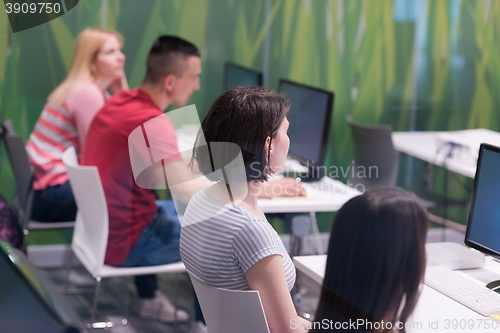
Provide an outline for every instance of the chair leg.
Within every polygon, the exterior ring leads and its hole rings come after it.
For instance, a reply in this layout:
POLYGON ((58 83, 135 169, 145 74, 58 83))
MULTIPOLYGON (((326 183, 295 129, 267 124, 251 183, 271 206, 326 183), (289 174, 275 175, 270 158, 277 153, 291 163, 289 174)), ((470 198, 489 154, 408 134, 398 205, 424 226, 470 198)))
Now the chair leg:
POLYGON ((127 291, 126 296, 126 301, 124 305, 125 309, 125 316, 121 321, 121 322, 123 325, 127 325, 128 324, 128 320, 130 317, 130 308, 131 304, 130 299, 130 294, 128 288, 128 284, 129 280, 126 280, 126 284, 125 286, 127 291))
POLYGON ((91 324, 95 322, 95 319, 97 307, 98 298, 100 290, 101 278, 102 277, 96 277, 96 282, 95 291, 94 293, 93 302, 91 314, 91 324))
POLYGON ((74 256, 73 252, 70 248, 70 251, 66 260, 66 271, 63 289, 63 293, 66 294, 68 289, 69 283, 69 277, 71 272, 71 268, 74 256))
POLYGON ((317 251, 320 255, 324 254, 324 252, 320 236, 316 218, 315 212, 310 212, 310 215, 312 226, 313 231, 315 236, 316 242, 317 251))

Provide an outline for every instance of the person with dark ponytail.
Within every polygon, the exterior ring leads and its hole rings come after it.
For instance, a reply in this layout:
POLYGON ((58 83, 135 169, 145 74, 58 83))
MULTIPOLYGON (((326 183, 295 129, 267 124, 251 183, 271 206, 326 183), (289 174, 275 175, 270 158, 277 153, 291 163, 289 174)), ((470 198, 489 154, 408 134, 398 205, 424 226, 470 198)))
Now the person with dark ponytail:
POLYGON ((418 299, 426 265, 425 243, 428 219, 426 211, 417 201, 415 195, 400 189, 388 188, 372 190, 350 200, 337 212, 330 236, 326 269, 319 303, 310 332, 340 331, 345 332, 396 332, 405 333, 405 324, 413 311, 418 299))

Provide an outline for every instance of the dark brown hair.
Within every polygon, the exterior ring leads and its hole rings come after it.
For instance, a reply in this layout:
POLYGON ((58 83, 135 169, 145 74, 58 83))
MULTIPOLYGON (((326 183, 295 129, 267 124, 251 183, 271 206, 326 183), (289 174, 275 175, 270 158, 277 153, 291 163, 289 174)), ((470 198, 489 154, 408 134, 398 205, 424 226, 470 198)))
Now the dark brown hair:
MULTIPOLYGON (((329 242, 327 265, 320 299, 315 318, 315 328, 309 332, 322 332, 320 323, 325 320, 342 323, 362 319, 366 322, 377 323, 402 323, 403 328, 399 327, 399 332, 405 332, 404 325, 414 308, 419 296, 419 288, 425 269, 425 241, 427 229, 427 212, 417 201, 415 195, 400 189, 388 188, 372 190, 350 200, 338 212, 334 221, 329 242)), ((365 326, 355 330, 344 330, 348 332, 390 332, 390 329, 378 330, 365 326)))
POLYGON ((268 89, 260 87, 238 87, 226 91, 215 100, 201 126, 201 130, 205 140, 198 134, 194 150, 193 158, 197 160, 201 172, 212 180, 217 180, 221 178, 209 174, 217 170, 221 169, 234 159, 236 154, 241 150, 246 173, 247 181, 266 181, 268 176, 273 171, 268 167, 269 155, 265 156, 264 147, 267 137, 274 138, 290 107, 289 101, 281 95, 268 89), (211 148, 210 143, 228 143, 226 150, 216 152, 211 148), (238 149, 231 149, 236 145, 238 149))
POLYGON ((148 55, 146 66, 146 75, 142 83, 157 85, 161 80, 161 79, 171 74, 179 77, 183 74, 185 65, 181 62, 191 56, 201 57, 198 48, 193 44, 179 37, 166 35, 162 35, 156 39, 148 55))

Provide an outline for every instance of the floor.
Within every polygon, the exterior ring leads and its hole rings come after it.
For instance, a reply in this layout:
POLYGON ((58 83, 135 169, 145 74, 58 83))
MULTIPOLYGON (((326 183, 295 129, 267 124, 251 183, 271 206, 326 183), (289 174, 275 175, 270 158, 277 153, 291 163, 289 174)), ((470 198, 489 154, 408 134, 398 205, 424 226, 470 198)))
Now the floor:
MULTIPOLYGON (((138 300, 132 278, 128 277, 102 279, 96 322, 112 322, 114 326, 106 331, 113 333, 140 333, 145 332, 149 333, 160 332, 164 333, 177 332, 190 332, 190 323, 184 323, 177 326, 139 317, 135 312, 136 305, 138 300)), ((73 267, 70 277, 70 283, 68 289, 67 298, 80 316, 83 323, 89 322, 93 296, 94 280, 90 274, 81 266, 73 267)), ((174 303, 176 298, 178 306, 193 315, 192 299, 193 291, 187 274, 159 275, 159 287, 174 303)), ((60 268, 44 269, 49 276, 62 290, 65 278, 65 270, 60 268)), ((89 332, 102 330, 96 329, 89 332)))
MULTIPOLYGON (((138 298, 131 278, 112 278, 103 280, 99 301, 97 321, 106 322, 112 322, 115 326, 106 331, 113 333, 153 333, 157 332, 168 333, 173 332, 188 333, 192 332, 190 322, 177 325, 163 323, 158 321, 140 318, 134 311, 138 298), (126 326, 121 322, 126 318, 126 326)), ((88 322, 90 318, 90 311, 92 303, 94 280, 82 266, 77 266, 71 272, 67 298, 80 316, 83 322, 88 322)), ((187 274, 168 274, 159 276, 159 287, 173 302, 177 298, 178 307, 184 309, 194 318, 193 299, 193 290, 187 274)), ((309 315, 313 318, 320 292, 320 286, 315 282, 306 276, 298 273, 299 295, 295 299, 300 305, 306 317, 309 315)), ((463 233, 448 229, 443 233, 442 229, 431 229, 428 234, 427 242, 441 242, 444 234, 446 241, 463 243, 464 237, 463 233)), ((64 285, 65 277, 65 270, 61 268, 44 269, 49 276, 62 290, 64 285)), ((95 329, 88 332, 102 330, 95 329)))

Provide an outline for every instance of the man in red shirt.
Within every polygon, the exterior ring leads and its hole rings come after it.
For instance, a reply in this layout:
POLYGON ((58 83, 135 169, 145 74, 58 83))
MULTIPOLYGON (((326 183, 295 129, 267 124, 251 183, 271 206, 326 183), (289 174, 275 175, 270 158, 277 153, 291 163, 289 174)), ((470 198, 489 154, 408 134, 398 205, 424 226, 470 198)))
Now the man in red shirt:
MULTIPOLYGON (((175 209, 172 201, 156 201, 153 191, 138 186, 134 180, 129 151, 129 135, 139 126, 145 131, 145 123, 158 116, 171 104, 185 106, 193 91, 200 89, 201 60, 198 49, 192 44, 180 38, 171 36, 161 36, 154 43, 147 58, 147 72, 142 84, 138 88, 113 95, 96 115, 91 124, 81 157, 81 165, 94 165, 98 167, 107 202, 109 218, 109 235, 105 260, 105 264, 128 267, 157 265, 180 261, 179 246, 180 226, 175 209)), ((163 160, 167 175, 176 175, 176 197, 187 203, 193 194, 212 183, 203 177, 191 182, 195 178, 179 155, 174 128, 168 117, 162 117, 160 146, 158 147, 160 156, 169 156, 163 160)), ((174 321, 176 311, 178 320, 188 320, 188 314, 182 310, 176 310, 158 289, 155 275, 135 276, 135 281, 140 299, 139 314, 146 317, 167 321, 174 321)), ((304 189, 293 180, 284 178, 269 185, 275 184, 288 195, 298 195, 303 194, 304 189)))
MULTIPOLYGON (((109 235, 105 260, 106 264, 125 267, 157 265, 180 261, 179 246, 180 225, 172 202, 162 202, 158 208, 153 191, 138 186, 134 180, 129 154, 128 137, 133 130, 151 119, 161 115, 170 104, 185 106, 193 91, 200 89, 199 76, 201 72, 201 64, 199 51, 194 45, 182 39, 171 36, 161 36, 154 43, 147 60, 147 72, 141 87, 114 95, 97 114, 91 124, 81 159, 81 165, 94 165, 98 167, 108 206, 109 220, 109 235)), ((168 321, 174 320, 175 310, 162 293, 159 292, 155 275, 135 276, 135 281, 140 298, 139 313, 143 316, 168 321)), ((186 178, 193 178, 179 154, 173 125, 165 116, 166 121, 163 125, 162 140, 168 143, 161 146, 163 156, 171 156, 164 160, 168 167, 168 172, 186 178)), ((187 198, 211 183, 205 179, 200 179, 197 183, 183 188, 183 194, 187 198)), ((188 320, 188 314, 182 310, 176 310, 178 320, 188 320)))

